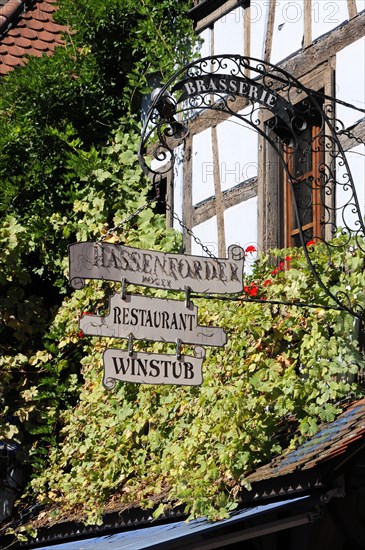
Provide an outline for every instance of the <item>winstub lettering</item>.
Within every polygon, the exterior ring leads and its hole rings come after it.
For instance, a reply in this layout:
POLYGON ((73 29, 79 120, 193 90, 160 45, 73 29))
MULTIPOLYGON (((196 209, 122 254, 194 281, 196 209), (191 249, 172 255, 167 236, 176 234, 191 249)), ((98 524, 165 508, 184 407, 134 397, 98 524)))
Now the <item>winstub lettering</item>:
POLYGON ((96 279, 118 281, 125 279, 127 283, 174 290, 183 290, 188 286, 193 292, 230 293, 242 292, 243 283, 244 251, 236 246, 234 259, 229 249, 227 259, 216 259, 204 257, 149 251, 107 243, 84 242, 69 245, 69 261, 71 285, 75 288, 81 288, 84 279, 96 279), (237 255, 237 250, 242 250, 242 254, 237 255))
POLYGON ((178 360, 176 356, 163 354, 154 354, 138 352, 130 356, 127 351, 112 349, 108 349, 104 352, 103 359, 104 367, 103 384, 106 389, 112 389, 115 385, 116 380, 127 382, 154 384, 170 384, 196 386, 202 384, 202 365, 204 358, 200 358, 187 356, 183 356, 178 360))

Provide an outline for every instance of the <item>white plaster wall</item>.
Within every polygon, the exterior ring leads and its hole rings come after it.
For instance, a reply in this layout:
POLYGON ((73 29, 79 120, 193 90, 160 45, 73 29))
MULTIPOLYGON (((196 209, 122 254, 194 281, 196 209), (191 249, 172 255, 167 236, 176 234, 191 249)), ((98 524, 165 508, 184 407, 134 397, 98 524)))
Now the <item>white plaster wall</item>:
MULTIPOLYGON (((365 211, 365 149, 364 145, 359 145, 345 153, 355 185, 356 192, 360 207, 362 216, 364 219, 365 211)), ((348 202, 351 196, 351 192, 343 187, 337 185, 336 196, 336 207, 341 209, 337 211, 337 226, 343 226, 341 208, 348 202)), ((346 223, 352 230, 356 230, 358 227, 356 224, 357 218, 356 214, 352 212, 352 208, 346 208, 345 211, 344 218, 346 223)), ((340 182, 346 182, 348 177, 344 177, 346 173, 346 168, 338 166, 337 175, 337 180, 340 182)))
POLYGON ((312 36, 313 40, 339 26, 343 21, 348 20, 348 9, 346 0, 312 0, 312 36))
POLYGON ((365 10, 365 0, 357 0, 357 9, 358 13, 359 13, 364 10, 365 10))
MULTIPOLYGON (((257 227, 258 209, 257 197, 255 197, 250 199, 225 210, 224 214, 225 230, 226 244, 227 248, 232 244, 237 244, 245 249, 250 245, 257 247, 258 235, 257 227)), ((248 267, 250 263, 256 258, 256 254, 248 254, 247 259, 248 267)), ((245 273, 249 272, 245 267, 245 273)))
POLYGON ((193 136, 192 149, 192 201, 194 205, 210 197, 214 196, 215 192, 214 187, 213 166, 212 138, 211 129, 209 128, 193 136))
POLYGON ((289 55, 302 47, 302 42, 304 31, 304 17, 303 8, 304 0, 298 0, 292 1, 280 0, 277 2, 271 55, 271 63, 275 64, 284 59, 289 55))
MULTIPOLYGON (((365 108, 365 37, 363 37, 336 54, 336 97, 360 108, 365 108)), ((341 105, 337 104, 336 112, 339 119, 348 127, 364 116, 365 114, 341 105)))
MULTIPOLYGON (((178 217, 182 220, 183 190, 183 186, 184 182, 183 178, 184 174, 184 149, 183 145, 182 145, 175 149, 175 160, 173 178, 173 199, 174 211, 178 217)), ((173 227, 181 232, 183 230, 177 220, 173 219, 173 227)))
MULTIPOLYGON (((193 234, 200 239, 205 246, 207 246, 211 253, 218 257, 218 243, 217 224, 217 220, 216 215, 208 220, 198 225, 193 228, 193 234)), ((203 250, 201 246, 192 239, 191 241, 192 249, 192 255, 203 256, 208 256, 203 250)))
MULTIPOLYGON (((221 187, 223 191, 229 189, 250 178, 257 176, 258 166, 258 134, 254 129, 244 123, 236 117, 232 117, 217 126, 217 133, 219 153, 219 160, 221 187)), ((240 112, 243 113, 249 112, 252 109, 247 109, 240 112)))
POLYGON ((214 55, 229 54, 235 54, 244 55, 244 11, 242 7, 239 7, 229 13, 218 20, 214 25, 214 55))
POLYGON ((198 54, 199 58, 201 58, 206 57, 211 55, 211 50, 212 32, 210 28, 209 28, 207 29, 206 29, 200 33, 199 38, 203 41, 197 46, 196 50, 198 54))
POLYGON ((266 15, 267 6, 268 2, 264 2, 261 0, 252 0, 251 3, 250 12, 249 16, 251 24, 251 57, 258 59, 263 59, 264 47, 264 38, 266 15))

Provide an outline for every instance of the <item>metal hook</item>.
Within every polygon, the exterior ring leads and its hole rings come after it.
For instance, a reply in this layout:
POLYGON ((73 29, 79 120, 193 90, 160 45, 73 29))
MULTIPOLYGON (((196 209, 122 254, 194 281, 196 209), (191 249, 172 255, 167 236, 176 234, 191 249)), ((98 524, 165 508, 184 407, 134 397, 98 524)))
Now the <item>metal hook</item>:
POLYGON ((122 277, 121 281, 122 285, 120 295, 122 300, 125 300, 126 298, 126 286, 127 282, 126 278, 122 277))
POLYGON ((190 309, 191 307, 191 289, 189 286, 185 286, 185 305, 187 309, 190 309))
POLYGON ((176 341, 176 357, 179 362, 181 359, 181 352, 182 340, 179 338, 177 338, 176 341))
POLYGON ((134 337, 132 333, 130 333, 128 339, 128 352, 129 356, 132 356, 133 354, 133 347, 134 337))

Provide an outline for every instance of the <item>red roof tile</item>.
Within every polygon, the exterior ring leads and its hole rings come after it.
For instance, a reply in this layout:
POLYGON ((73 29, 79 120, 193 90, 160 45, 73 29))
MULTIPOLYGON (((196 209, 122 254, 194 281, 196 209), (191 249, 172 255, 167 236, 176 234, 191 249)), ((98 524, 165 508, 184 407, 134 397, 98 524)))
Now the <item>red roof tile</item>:
MULTIPOLYGON (((27 27, 21 29, 21 34, 22 38, 27 38, 25 39, 33 40, 37 38, 37 32, 27 27)), ((10 35, 10 32, 9 33, 10 35)))
POLYGON ((17 46, 19 45, 15 45, 11 48, 11 52, 12 56, 18 57, 16 58, 22 57, 27 53, 25 49, 22 47, 17 46))
POLYGON ((13 70, 14 67, 23 65, 25 61, 24 55, 32 55, 39 57, 44 54, 48 55, 52 54, 56 46, 64 43, 62 36, 68 29, 64 26, 58 24, 53 20, 52 15, 57 8, 54 3, 55 0, 37 0, 30 4, 28 0, 9 0, 2 6, 0 6, 0 75, 5 75, 13 70))
MULTIPOLYGON (((41 40, 36 39, 32 44, 32 48, 35 50, 37 50, 43 52, 47 51, 49 48, 48 44, 41 40)), ((32 53, 33 55, 33 52, 32 53)))
POLYGON ((56 9, 56 7, 51 3, 47 3, 43 2, 43 4, 39 6, 39 10, 48 13, 53 13, 56 9))
POLYGON ((16 45, 21 46, 19 47, 25 48, 27 49, 32 48, 32 41, 22 36, 15 40, 14 41, 13 49, 14 48, 18 47, 16 45))
POLYGON ((48 32, 44 30, 38 33, 38 39, 43 41, 46 42, 54 42, 55 38, 53 33, 48 32))
POLYGON ((14 45, 14 37, 9 36, 5 36, 1 41, 1 43, 8 46, 10 45, 14 45))
POLYGON ((21 29, 19 28, 12 28, 7 32, 8 36, 14 36, 12 37, 20 36, 21 34, 21 29))
POLYGON ((34 19, 30 18, 27 24, 28 28, 38 31, 42 31, 44 28, 44 26, 43 22, 39 21, 38 19, 34 19))
POLYGON ((7 66, 13 67, 17 66, 19 64, 19 60, 18 58, 8 54, 3 55, 4 65, 9 65, 7 66))

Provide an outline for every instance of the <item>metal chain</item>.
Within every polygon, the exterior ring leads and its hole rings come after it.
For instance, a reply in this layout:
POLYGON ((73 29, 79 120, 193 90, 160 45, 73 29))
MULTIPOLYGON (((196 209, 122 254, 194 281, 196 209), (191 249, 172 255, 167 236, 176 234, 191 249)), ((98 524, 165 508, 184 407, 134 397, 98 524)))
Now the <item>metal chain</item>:
POLYGON ((194 235, 193 231, 189 228, 186 225, 172 209, 170 205, 166 202, 166 204, 165 202, 166 210, 169 210, 172 214, 172 216, 186 232, 194 241, 197 245, 201 247, 204 252, 211 258, 215 260, 217 260, 217 258, 209 249, 198 237, 194 235))
POLYGON ((166 210, 168 210, 172 213, 172 217, 178 222, 181 227, 194 241, 197 245, 201 247, 204 252, 211 258, 217 260, 217 258, 209 249, 198 237, 194 235, 193 231, 189 228, 186 225, 172 209, 170 205, 165 200, 161 200, 157 192, 157 195, 151 199, 149 199, 132 213, 129 216, 125 218, 115 226, 111 228, 103 235, 98 238, 96 242, 99 243, 103 242, 108 236, 119 230, 133 219, 138 216, 141 212, 155 202, 161 202, 165 203, 166 210))
POLYGON ((365 145, 365 141, 355 135, 349 130, 342 130, 337 133, 340 135, 345 135, 351 139, 354 139, 357 143, 365 145))
POLYGON ((109 229, 108 230, 105 234, 100 236, 97 241, 97 243, 103 242, 107 237, 107 236, 112 234, 120 229, 134 218, 140 214, 143 210, 149 206, 154 202, 159 199, 156 197, 153 198, 148 200, 134 211, 134 212, 127 217, 125 218, 115 226, 109 229))

